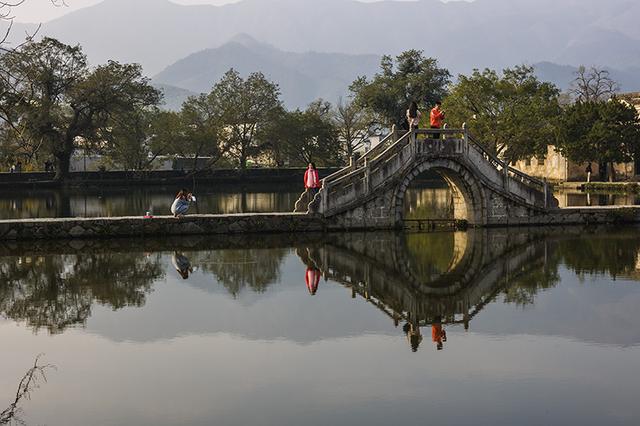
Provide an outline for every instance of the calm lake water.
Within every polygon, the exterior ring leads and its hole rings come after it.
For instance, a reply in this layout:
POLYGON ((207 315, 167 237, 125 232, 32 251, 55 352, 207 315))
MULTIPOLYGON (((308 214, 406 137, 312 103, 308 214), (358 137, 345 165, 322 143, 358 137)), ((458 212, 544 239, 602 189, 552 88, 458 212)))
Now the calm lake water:
MULTIPOLYGON (((177 188, 149 187, 132 189, 98 189, 94 188, 69 191, 42 190, 34 191, 0 191, 0 219, 60 217, 86 217, 141 216, 149 211, 156 215, 167 215, 177 188)), ((229 185, 221 187, 198 185, 195 191, 198 202, 192 205, 190 213, 211 213, 216 214, 262 212, 281 212, 292 211, 301 191, 298 187, 279 187, 264 184, 246 187, 229 185)), ((405 210, 407 219, 429 218, 434 219, 445 219, 453 217, 451 198, 451 192, 443 181, 417 181, 405 195, 405 210)), ((640 205, 640 198, 635 195, 606 194, 590 195, 573 190, 556 193, 561 207, 593 205, 640 205)))
POLYGON ((0 244, 0 411, 12 401, 18 382, 38 354, 44 354, 42 362, 56 365, 23 405, 22 420, 32 425, 263 425, 526 424, 637 425, 640 420, 640 228, 497 230, 423 234, 387 233, 241 237, 199 237, 186 239, 0 244))

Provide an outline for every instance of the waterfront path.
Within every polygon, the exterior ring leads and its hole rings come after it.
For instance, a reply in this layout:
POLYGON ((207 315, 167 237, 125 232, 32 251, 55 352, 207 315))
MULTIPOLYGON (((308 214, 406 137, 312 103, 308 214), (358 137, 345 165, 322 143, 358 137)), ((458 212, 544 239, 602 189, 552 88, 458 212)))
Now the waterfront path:
MULTIPOLYGON (((135 217, 84 218, 34 219, 0 220, 0 240, 19 240, 136 237, 153 237, 199 235, 268 233, 296 233, 393 229, 402 228, 397 226, 382 226, 378 223, 359 222, 347 227, 343 222, 317 215, 301 213, 254 213, 250 214, 208 215, 191 215, 178 219, 168 216, 158 216, 151 218, 135 217)), ((535 226, 640 223, 640 207, 613 206, 554 209, 534 216, 512 218, 499 226, 535 226)))

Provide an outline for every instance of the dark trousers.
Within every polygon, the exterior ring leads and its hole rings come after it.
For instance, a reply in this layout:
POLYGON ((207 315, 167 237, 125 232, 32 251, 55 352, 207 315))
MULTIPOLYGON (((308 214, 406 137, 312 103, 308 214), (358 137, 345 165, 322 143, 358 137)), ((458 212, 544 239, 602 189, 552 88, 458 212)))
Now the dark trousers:
MULTIPOLYGON (((432 136, 433 139, 440 139, 441 134, 439 133, 433 133, 432 136)), ((431 129, 437 129, 439 130, 440 128, 435 126, 431 126, 431 129)))
POLYGON ((308 201, 309 203, 312 202, 319 190, 319 188, 309 188, 307 189, 308 197, 308 201))

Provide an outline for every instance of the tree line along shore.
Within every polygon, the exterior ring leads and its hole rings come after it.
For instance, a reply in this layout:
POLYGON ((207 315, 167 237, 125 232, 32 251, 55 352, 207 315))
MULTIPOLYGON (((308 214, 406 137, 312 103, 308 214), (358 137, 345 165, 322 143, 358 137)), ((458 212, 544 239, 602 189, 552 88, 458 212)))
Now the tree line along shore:
MULTIPOLYGON (((448 70, 439 66, 437 59, 425 57, 422 51, 410 50, 395 57, 384 56, 374 77, 359 77, 350 86, 348 96, 334 105, 319 98, 304 109, 288 110, 283 106, 278 85, 258 71, 244 77, 232 68, 207 92, 187 99, 179 111, 161 110, 162 93, 152 86, 139 65, 113 62, 91 67, 80 45, 71 46, 46 37, 38 41, 30 41, 0 56, 0 169, 25 171, 52 170, 56 181, 69 180, 71 159, 76 154, 101 156, 101 168, 140 171, 155 170, 161 158, 179 158, 192 163, 191 171, 198 172, 223 168, 272 167, 302 167, 311 161, 322 167, 340 167, 369 147, 372 137, 383 135, 391 130, 408 128, 406 110, 415 101, 421 111, 428 111, 437 101, 442 101, 448 127, 466 126, 488 149, 510 163, 547 156, 550 146, 572 162, 608 165, 613 180, 613 164, 632 161, 640 148, 640 120, 636 108, 618 95, 618 87, 605 70, 580 68, 568 92, 562 92, 553 84, 538 80, 531 67, 520 65, 500 71, 487 69, 453 77, 448 70)), ((420 127, 429 127, 423 118, 420 127)))

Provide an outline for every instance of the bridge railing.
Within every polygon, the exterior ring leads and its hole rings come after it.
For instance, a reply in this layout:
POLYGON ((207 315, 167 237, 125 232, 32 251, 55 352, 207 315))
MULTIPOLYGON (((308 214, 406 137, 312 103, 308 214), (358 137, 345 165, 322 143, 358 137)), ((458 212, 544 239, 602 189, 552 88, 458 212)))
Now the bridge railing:
POLYGON ((513 178, 520 181, 526 185, 533 187, 539 191, 544 192, 547 183, 542 180, 538 179, 510 166, 504 161, 491 152, 474 138, 467 130, 466 132, 468 139, 472 146, 478 150, 485 158, 488 161, 493 164, 496 169, 506 172, 513 178))
POLYGON ((350 159, 350 166, 342 169, 326 177, 325 180, 330 181, 336 180, 344 176, 355 169, 364 165, 365 160, 373 158, 377 156, 397 140, 397 133, 394 127, 390 133, 386 136, 374 147, 367 151, 357 159, 355 158, 350 159))

